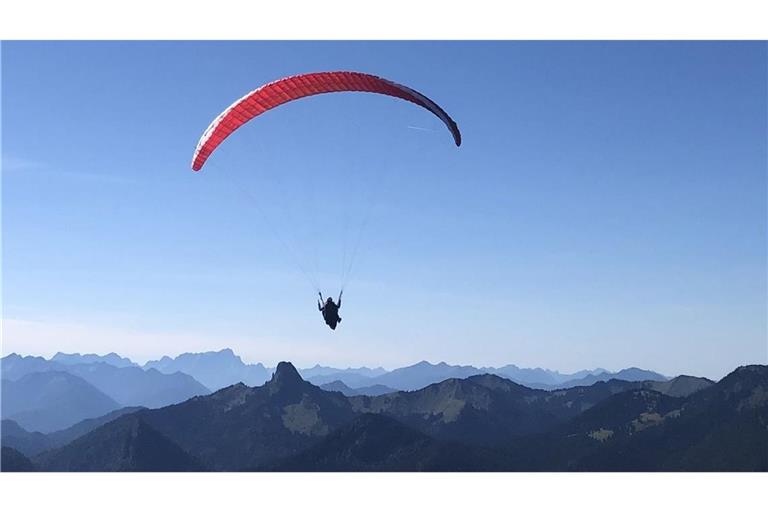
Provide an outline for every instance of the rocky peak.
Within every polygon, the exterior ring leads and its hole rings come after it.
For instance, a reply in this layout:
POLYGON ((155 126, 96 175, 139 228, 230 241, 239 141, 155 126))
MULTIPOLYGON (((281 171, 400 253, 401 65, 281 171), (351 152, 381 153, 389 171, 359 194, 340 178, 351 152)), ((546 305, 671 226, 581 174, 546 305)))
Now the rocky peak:
POLYGON ((280 362, 274 372, 269 382, 267 383, 269 387, 278 390, 283 389, 294 388, 303 385, 304 381, 294 366, 289 362, 280 362))

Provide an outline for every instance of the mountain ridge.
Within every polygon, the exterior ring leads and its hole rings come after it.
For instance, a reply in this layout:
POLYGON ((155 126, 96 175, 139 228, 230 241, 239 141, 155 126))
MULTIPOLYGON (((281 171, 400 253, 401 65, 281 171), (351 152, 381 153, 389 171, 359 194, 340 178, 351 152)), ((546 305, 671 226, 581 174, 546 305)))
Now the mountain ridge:
POLYGON ((65 428, 81 420, 102 415, 121 407, 115 400, 85 380, 68 372, 54 371, 28 373, 16 381, 3 380, 1 386, 2 396, 2 407, 0 411, 2 419, 11 419, 28 431, 50 432, 65 428))
POLYGON ((324 390, 303 379, 292 363, 280 362, 268 382, 253 388, 240 383, 163 408, 134 411, 104 424, 63 447, 40 454, 31 461, 39 470, 165 470, 171 467, 186 470, 377 471, 417 470, 422 471, 536 471, 667 470, 768 469, 768 463, 759 453, 768 440, 764 434, 768 420, 768 366, 741 367, 711 386, 698 381, 681 394, 675 382, 663 388, 668 394, 653 388, 657 382, 599 381, 591 385, 550 391, 529 388, 494 374, 474 375, 463 379, 453 378, 420 389, 377 396, 345 396, 340 392, 324 390), (152 455, 153 442, 169 457, 167 464, 152 455), (140 430, 148 441, 130 444, 140 430), (128 452, 117 450, 117 446, 130 446, 128 452), (83 454, 93 453, 91 463, 83 454))
MULTIPOLYGON (((379 385, 398 390, 413 390, 450 378, 464 378, 477 374, 492 373, 532 388, 552 390, 559 388, 591 384, 599 380, 614 378, 637 381, 644 380, 669 380, 665 375, 631 366, 613 373, 598 367, 593 370, 581 370, 570 374, 542 368, 522 368, 512 364, 496 367, 477 367, 469 365, 452 365, 442 361, 436 364, 423 360, 412 365, 396 368, 388 371, 381 367, 336 368, 317 364, 309 368, 297 369, 302 377, 318 386, 339 380, 352 389, 364 388, 379 385)), ((245 363, 230 347, 219 350, 193 353, 183 353, 174 357, 164 356, 159 359, 151 360, 139 367, 145 370, 153 369, 168 375, 179 372, 189 375, 211 391, 239 382, 252 386, 258 386, 268 381, 274 369, 261 363, 245 363)), ((101 356, 93 354, 67 354, 57 353, 54 357, 72 364, 85 361, 106 362, 108 358, 134 363, 114 353, 101 356)), ((3 368, 8 375, 11 356, 20 357, 16 353, 3 358, 3 368)), ((37 365, 45 367, 57 362, 35 357, 37 365)))

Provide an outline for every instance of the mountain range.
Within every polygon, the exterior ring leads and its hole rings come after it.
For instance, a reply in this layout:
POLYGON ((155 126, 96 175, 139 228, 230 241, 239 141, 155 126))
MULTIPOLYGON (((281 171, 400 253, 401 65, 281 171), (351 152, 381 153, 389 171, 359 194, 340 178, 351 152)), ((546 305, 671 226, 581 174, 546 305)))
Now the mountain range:
POLYGON ((230 349, 226 349, 216 352, 194 353, 185 353, 173 358, 165 356, 158 360, 149 361, 144 365, 144 369, 152 369, 167 374, 179 372, 192 376, 209 389, 214 391, 239 382, 251 386, 261 385, 269 379, 272 371, 260 363, 254 364, 246 364, 230 349))
POLYGON ((391 393, 398 390, 381 385, 376 385, 357 388, 351 388, 338 379, 334 381, 318 386, 322 389, 328 391, 337 391, 342 393, 347 396, 356 396, 361 395, 376 396, 391 393))
POLYGON ((106 421, 94 421, 89 430, 65 444, 42 447, 40 436, 14 428, 15 445, 3 433, 4 456, 14 468, 62 471, 450 471, 768 471, 768 366, 742 366, 718 382, 683 375, 671 380, 634 382, 612 379, 583 386, 554 390, 533 389, 492 373, 451 378, 412 391, 399 391, 377 396, 352 396, 322 389, 305 380, 291 363, 280 363, 269 380, 259 387, 237 384, 166 407, 128 411, 106 421), (17 442, 25 438, 37 438, 38 447, 31 451, 17 442))
POLYGON ((117 367, 139 366, 128 358, 122 357, 113 352, 102 356, 95 354, 82 354, 77 353, 69 354, 58 352, 50 359, 53 362, 64 364, 77 364, 100 363, 105 363, 117 367))
POLYGON ((12 354, 0 359, 0 374, 2 378, 2 402, 0 412, 2 419, 12 419, 24 428, 34 431, 49 432, 65 428, 85 419, 96 417, 126 406, 159 407, 180 402, 197 395, 208 395, 210 390, 188 375, 181 373, 164 374, 154 369, 143 369, 118 356, 102 358, 91 355, 84 357, 89 363, 81 362, 78 355, 67 355, 62 363, 61 353, 50 359, 12 354), (113 366, 104 360, 116 361, 122 366, 113 366))
MULTIPOLYGON (((173 358, 165 356, 157 360, 152 360, 141 366, 129 359, 113 353, 102 356, 94 354, 66 354, 59 352, 49 360, 39 357, 10 354, 2 359, 2 374, 5 379, 16 380, 27 373, 55 370, 64 371, 80 376, 101 389, 110 378, 119 382, 131 376, 137 396, 113 396, 122 405, 140 405, 152 407, 180 401, 203 391, 188 379, 184 384, 182 374, 191 377, 210 392, 238 383, 255 386, 265 383, 276 369, 259 363, 247 364, 229 348, 217 351, 181 354, 173 358), (142 386, 161 390, 162 384, 169 388, 169 396, 150 398, 138 391, 142 386), (164 375, 173 375, 175 379, 162 379, 150 369, 164 375), (150 385, 147 381, 163 380, 150 385), (122 368, 117 372, 109 367, 122 368), (144 374, 137 373, 138 369, 144 370, 144 374), (178 390, 178 396, 173 393, 172 389, 178 390)), ((572 387, 615 378, 634 381, 648 380, 663 381, 668 378, 655 372, 633 368, 610 372, 603 369, 583 370, 570 374, 538 368, 520 368, 512 364, 496 368, 452 365, 442 362, 435 364, 422 361, 413 365, 387 371, 381 367, 373 368, 363 367, 343 369, 318 365, 298 370, 302 378, 317 385, 325 385, 337 381, 354 390, 364 389, 368 391, 413 390, 450 378, 461 378, 488 373, 495 374, 531 388, 552 389, 572 387)), ((107 394, 120 393, 115 388, 103 389, 107 394)))
POLYGON ((3 446, 11 447, 28 457, 33 457, 42 452, 63 446, 86 434, 98 427, 114 420, 123 415, 143 409, 142 407, 127 407, 114 410, 104 415, 83 420, 67 428, 44 434, 38 431, 28 431, 13 420, 7 419, 0 421, 0 435, 3 446))
MULTIPOLYGON (((667 377, 655 372, 633 368, 612 372, 599 368, 592 370, 583 370, 570 374, 539 368, 521 368, 511 364, 497 368, 451 365, 444 362, 434 364, 422 361, 413 365, 387 371, 380 367, 373 368, 363 367, 343 369, 318 365, 298 370, 303 379, 318 385, 339 381, 353 389, 379 385, 398 390, 413 390, 450 378, 462 378, 485 373, 495 374, 532 388, 551 389, 588 385, 598 381, 614 378, 633 381, 648 380, 664 381, 667 377)), ((152 368, 167 374, 178 372, 188 374, 213 391, 240 382, 252 386, 261 385, 269 379, 275 369, 261 363, 247 364, 229 348, 201 353, 184 353, 173 358, 165 356, 158 360, 152 360, 143 365, 144 370, 152 368)), ((98 362, 108 362, 106 358, 120 357, 110 353, 98 362)), ((123 364, 136 364, 122 357, 123 364)), ((93 355, 89 355, 89 361, 95 361, 93 355)), ((67 356, 76 358, 77 353, 67 356)))
POLYGON ((116 401, 83 379, 66 372, 56 371, 29 373, 15 381, 3 379, 0 385, 2 397, 1 411, 3 419, 11 419, 25 428, 45 432, 50 432, 64 428, 84 419, 103 415, 120 407, 116 401))
MULTIPOLYGON (((0 372, 4 381, 16 383, 4 386, 3 397, 11 406, 0 408, 3 419, 12 419, 28 430, 47 433, 67 427, 77 422, 111 410, 133 406, 156 408, 176 403, 239 383, 256 387, 267 382, 275 370, 260 363, 247 364, 229 348, 213 352, 185 353, 173 358, 167 356, 140 365, 113 352, 105 355, 58 352, 50 359, 12 354, 0 359, 0 372), (65 373, 71 375, 55 396, 42 396, 53 392, 41 382, 55 377, 51 375, 41 376, 53 372, 65 373), (67 403, 67 414, 61 414, 58 404, 67 403), (30 404, 23 411, 16 404, 30 404), (42 374, 34 379, 25 377, 36 373, 42 374)), ((498 368, 449 365, 443 362, 436 364, 423 361, 414 365, 388 371, 380 367, 337 368, 318 365, 298 370, 302 378, 327 390, 339 391, 348 396, 362 395, 375 396, 399 390, 415 390, 451 378, 465 378, 486 373, 495 374, 532 388, 543 389, 566 388, 614 378, 637 381, 644 380, 665 381, 666 377, 654 372, 632 368, 613 373, 601 369, 565 374, 540 368, 530 369, 509 365, 498 368)))

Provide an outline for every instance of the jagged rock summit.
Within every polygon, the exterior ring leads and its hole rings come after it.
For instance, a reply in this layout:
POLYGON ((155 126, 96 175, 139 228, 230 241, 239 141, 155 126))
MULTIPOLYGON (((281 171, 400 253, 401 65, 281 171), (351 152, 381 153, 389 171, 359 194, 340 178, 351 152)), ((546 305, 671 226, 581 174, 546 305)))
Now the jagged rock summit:
POLYGON ((282 391, 295 390, 299 389, 310 384, 303 380, 296 368, 289 362, 282 362, 278 364, 270 380, 266 383, 266 387, 274 393, 282 391))

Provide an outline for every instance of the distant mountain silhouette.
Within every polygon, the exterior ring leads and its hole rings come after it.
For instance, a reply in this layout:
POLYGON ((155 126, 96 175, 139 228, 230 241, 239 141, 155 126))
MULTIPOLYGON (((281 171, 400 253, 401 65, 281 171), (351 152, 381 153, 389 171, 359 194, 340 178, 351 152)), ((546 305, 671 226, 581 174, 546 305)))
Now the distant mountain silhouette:
POLYGON ((422 361, 414 365, 394 370, 371 381, 370 385, 375 384, 381 384, 393 388, 406 391, 420 389, 434 383, 440 382, 452 378, 464 378, 483 373, 481 370, 471 366, 453 366, 449 365, 444 362, 434 365, 426 361, 422 361))
POLYGON ((124 406, 160 407, 184 401, 194 396, 210 394, 210 390, 201 384, 189 375, 179 372, 165 374, 153 369, 144 370, 138 367, 124 367, 118 368, 105 363, 93 363, 91 364, 75 364, 67 365, 66 371, 84 379, 113 398, 119 403, 124 406))
POLYGON ((249 386, 261 385, 269 379, 271 372, 260 363, 256 364, 246 364, 230 349, 224 349, 217 352, 191 353, 185 353, 173 358, 166 356, 159 360, 146 362, 144 369, 154 369, 166 374, 181 372, 190 375, 209 389, 213 391, 241 382, 249 386))
POLYGON ((33 457, 45 451, 63 446, 84 435, 92 430, 121 416, 144 409, 140 407, 127 407, 118 409, 100 417, 83 420, 65 429, 56 431, 46 434, 39 432, 30 432, 24 429, 12 420, 3 420, 0 429, 0 437, 2 445, 12 447, 28 457, 33 457))
POLYGON ((376 385, 375 380, 376 378, 362 375, 351 372, 339 372, 335 373, 316 375, 306 378, 307 381, 315 385, 320 386, 328 384, 338 381, 341 382, 350 388, 354 389, 376 385))
MULTIPOLYGON (((259 386, 266 382, 274 370, 260 363, 254 364, 247 364, 228 347, 217 352, 191 353, 186 353, 173 358, 166 356, 158 360, 150 361, 145 364, 144 368, 153 368, 165 373, 170 373, 178 371, 191 375, 211 390, 217 390, 234 384, 241 383, 251 386, 259 386)), ((339 376, 343 376, 353 383, 360 382, 362 387, 367 385, 367 380, 381 375, 387 372, 382 368, 371 368, 363 367, 342 369, 318 365, 309 368, 298 370, 302 378, 317 384, 322 384, 337 380, 339 376)))
POLYGON ((47 360, 43 357, 31 356, 23 356, 13 353, 0 359, 0 375, 3 380, 8 380, 15 381, 29 374, 42 372, 52 370, 61 370, 61 365, 47 360))
POLYGON ((388 372, 385 369, 380 367, 374 368, 363 367, 342 369, 317 365, 312 367, 298 370, 303 379, 310 381, 314 377, 345 374, 358 375, 367 378, 375 378, 388 372))
POLYGON ((10 447, 2 446, 0 453, 0 471, 5 472, 26 472, 37 471, 37 467, 26 457, 18 451, 10 447))
POLYGON ((607 381, 613 379, 635 382, 646 381, 658 381, 662 382, 668 380, 665 376, 658 373, 633 367, 621 370, 617 372, 605 372, 598 374, 591 374, 578 379, 566 381, 553 386, 545 386, 544 389, 560 389, 581 386, 589 386, 601 381, 607 381))
POLYGON ((615 379, 630 381, 639 381, 648 380, 663 381, 668 380, 663 375, 645 370, 630 368, 613 373, 601 369, 580 371, 573 374, 565 374, 540 368, 532 369, 519 368, 514 365, 507 365, 499 368, 450 365, 444 362, 433 364, 426 361, 422 361, 417 364, 401 368, 373 377, 360 375, 353 371, 338 373, 325 373, 307 378, 314 384, 323 386, 335 381, 340 381, 352 389, 383 385, 393 389, 408 391, 420 389, 432 384, 451 378, 466 378, 474 375, 494 374, 530 388, 550 390, 590 385, 600 381, 615 379))
POLYGON ((117 402, 83 379, 66 372, 48 371, 44 372, 28 374, 16 381, 2 380, 2 405, 0 410, 3 419, 12 419, 27 431, 50 432, 68 427, 84 419, 100 416, 121 407, 117 402))
POLYGON ((584 370, 571 374, 563 374, 559 372, 540 368, 520 368, 515 365, 512 364, 497 368, 482 368, 482 373, 492 373, 529 387, 548 386, 553 386, 571 380, 580 379, 589 375, 603 373, 607 370, 599 368, 594 370, 584 370))
MULTIPOLYGON (((629 381, 641 381, 645 380, 666 381, 666 376, 633 367, 613 373, 599 368, 592 370, 583 370, 570 374, 539 368, 523 368, 510 364, 498 368, 450 365, 444 362, 436 364, 423 361, 414 365, 387 371, 380 367, 374 368, 363 367, 342 369, 319 365, 299 370, 301 377, 319 387, 339 380, 352 389, 369 388, 379 385, 398 390, 415 390, 451 378, 462 378, 482 374, 494 374, 531 388, 548 390, 589 385, 614 378, 629 381)), ((261 385, 268 380, 273 370, 260 363, 247 365, 230 349, 224 349, 217 352, 186 353, 173 358, 167 356, 144 364, 143 369, 153 368, 163 373, 170 374, 178 371, 191 376, 210 390, 216 390, 241 382, 249 386, 261 385)), ((16 354, 3 359, 3 369, 10 368, 7 378, 16 379, 21 373, 51 369, 67 370, 56 361, 27 357, 21 366, 17 360, 5 362, 16 354)), ((72 364, 82 364, 86 362, 106 362, 118 366, 131 361, 116 354, 101 356, 58 353, 54 359, 72 364)))
POLYGON ((64 364, 78 364, 105 363, 116 367, 120 367, 139 366, 127 358, 122 357, 113 352, 102 356, 95 354, 82 354, 77 353, 69 354, 58 352, 51 359, 52 362, 64 364))
POLYGON ((28 356, 22 357, 14 353, 1 359, 3 379, 17 380, 32 373, 49 372, 65 372, 80 377, 123 406, 135 406, 158 407, 183 401, 193 396, 211 393, 209 390, 190 376, 182 373, 164 374, 152 369, 144 370, 137 366, 128 365, 118 366, 99 361, 103 359, 127 361, 114 354, 106 356, 90 356, 70 355, 57 353, 58 361, 28 356), (77 362, 82 359, 95 361, 88 363, 77 362))
POLYGON ((661 382, 648 381, 643 383, 645 388, 655 390, 670 396, 681 397, 686 397, 694 393, 712 386, 714 382, 706 378, 681 375, 667 381, 661 382))
POLYGON ((41 454, 36 460, 49 471, 199 471, 204 469, 202 465, 172 441, 147 424, 138 413, 123 416, 98 428, 82 437, 61 448, 41 454))
POLYGON ((377 396, 398 391, 382 385, 376 385, 358 388, 351 388, 338 379, 334 381, 320 385, 320 388, 327 391, 337 391, 342 393, 347 396, 356 396, 360 395, 377 396))

